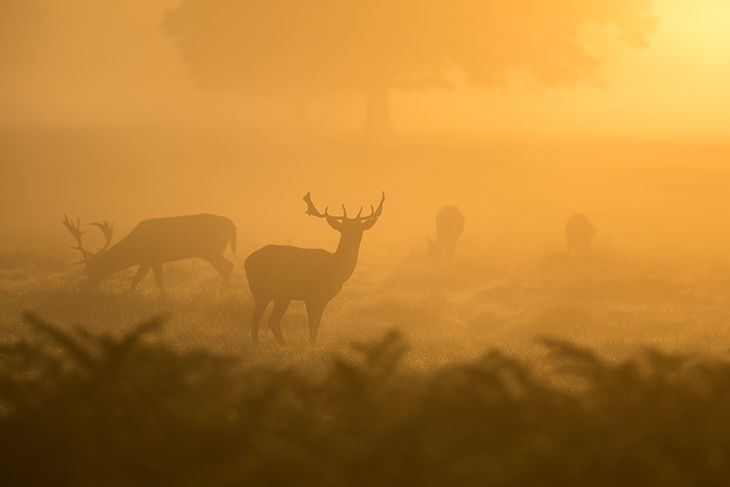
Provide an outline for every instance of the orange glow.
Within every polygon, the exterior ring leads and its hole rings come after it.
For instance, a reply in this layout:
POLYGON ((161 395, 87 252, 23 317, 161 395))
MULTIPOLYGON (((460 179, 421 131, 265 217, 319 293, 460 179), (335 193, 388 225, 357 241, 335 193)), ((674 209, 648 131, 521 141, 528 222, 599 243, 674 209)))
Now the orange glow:
POLYGON ((725 485, 730 471, 730 138, 730 0, 0 0, 0 485, 725 485))
MULTIPOLYGON (((576 84, 545 89, 520 82, 509 87, 478 88, 460 84, 457 72, 453 90, 395 90, 394 117, 402 132, 437 131, 480 133, 508 133, 519 138, 524 136, 653 139, 665 137, 721 140, 728 136, 730 120, 727 107, 730 78, 730 35, 726 26, 730 20, 730 6, 721 0, 686 2, 679 0, 654 0, 654 11, 659 23, 646 48, 635 51, 624 49, 614 51, 603 68, 576 84)), ((289 123, 280 109, 271 110, 271 102, 197 91, 172 43, 159 27, 164 15, 178 3, 173 0, 125 2, 125 7, 103 8, 81 0, 58 5, 39 8, 34 24, 14 26, 7 35, 15 35, 14 45, 25 46, 0 67, 2 73, 0 101, 2 124, 46 124, 101 123, 124 124, 200 124, 202 118, 211 123, 276 126, 289 123)), ((312 123, 331 128, 335 126, 357 128, 358 101, 334 98, 322 100, 312 111, 312 123)))

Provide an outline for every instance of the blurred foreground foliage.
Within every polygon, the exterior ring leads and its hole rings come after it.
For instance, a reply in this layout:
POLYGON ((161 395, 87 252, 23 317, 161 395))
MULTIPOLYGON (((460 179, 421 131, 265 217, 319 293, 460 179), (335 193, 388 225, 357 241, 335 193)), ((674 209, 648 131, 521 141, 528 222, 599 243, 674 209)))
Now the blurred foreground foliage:
POLYGON ((353 354, 333 357, 323 372, 273 367, 246 368, 243 362, 202 351, 177 351, 149 337, 162 327, 161 319, 151 319, 121 338, 96 335, 77 327, 70 333, 31 315, 25 316, 36 338, 4 345, 0 349, 0 481, 1 485, 108 486, 146 485, 209 486, 260 485, 473 485, 477 486, 552 485, 726 485, 730 474, 730 362, 720 359, 673 355, 651 350, 619 363, 608 363, 593 353, 564 342, 544 340, 555 375, 536 374, 528 365, 494 350, 472 362, 430 371, 404 370, 399 364, 408 347, 395 330, 375 343, 353 345, 353 354))

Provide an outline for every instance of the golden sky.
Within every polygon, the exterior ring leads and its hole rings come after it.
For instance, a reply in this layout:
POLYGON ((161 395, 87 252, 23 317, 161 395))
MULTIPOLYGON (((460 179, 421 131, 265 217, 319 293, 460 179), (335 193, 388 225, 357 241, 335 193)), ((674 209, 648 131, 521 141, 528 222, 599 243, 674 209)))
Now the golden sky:
MULTIPOLYGON (((461 87, 445 92, 401 92, 395 96, 394 112, 397 126, 402 132, 425 131, 471 132, 513 136, 610 138, 691 139, 725 140, 730 134, 730 4, 725 0, 657 0, 655 10, 660 22, 648 48, 641 50, 620 49, 603 69, 577 85, 552 88, 535 88, 523 85, 489 89, 461 87)), ((176 0, 134 0, 113 6, 101 1, 96 8, 88 8, 89 2, 70 0, 62 5, 48 3, 52 15, 35 26, 32 63, 22 69, 9 69, 3 73, 0 121, 7 123, 65 123, 102 124, 195 123, 217 119, 246 123, 248 118, 260 119, 265 116, 247 101, 195 91, 176 50, 160 31, 160 19, 176 0)), ((342 123, 342 110, 335 102, 321 104, 313 113, 324 124, 342 123)), ((354 120, 355 107, 347 111, 354 120)))
MULTIPOLYGON (((730 12, 730 0, 658 0, 655 7, 659 22, 649 47, 638 51, 624 50, 614 54, 614 59, 592 78, 574 86, 535 90, 525 87, 491 90, 472 90, 460 96, 453 93, 430 95, 432 107, 448 115, 436 118, 416 117, 408 121, 430 129, 442 127, 446 124, 456 130, 466 127, 480 132, 486 129, 497 134, 520 132, 535 135, 555 136, 580 134, 589 138, 676 138, 726 140, 730 137, 730 12)), ((422 94, 409 95, 408 107, 414 110, 429 105, 429 100, 422 94)))

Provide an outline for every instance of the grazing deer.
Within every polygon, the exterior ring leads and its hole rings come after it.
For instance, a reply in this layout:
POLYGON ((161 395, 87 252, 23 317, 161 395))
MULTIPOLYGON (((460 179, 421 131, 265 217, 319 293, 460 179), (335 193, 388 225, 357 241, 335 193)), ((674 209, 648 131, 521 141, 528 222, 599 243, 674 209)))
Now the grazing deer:
POLYGON ((273 300, 274 306, 268 324, 280 345, 284 342, 279 326, 291 300, 305 301, 308 318, 310 343, 315 343, 322 314, 328 302, 337 295, 343 285, 350 277, 355 269, 363 233, 374 225, 382 213, 385 196, 384 192, 377 210, 371 204, 371 214, 361 217, 362 210, 353 218, 348 218, 343 204, 343 216, 333 216, 328 213, 328 207, 323 214, 313 204, 309 193, 303 198, 307 205, 306 214, 325 219, 330 226, 342 234, 337 249, 334 253, 319 249, 306 249, 290 246, 268 245, 252 253, 244 262, 250 289, 255 301, 255 308, 253 312, 251 336, 253 341, 257 341, 260 321, 267 306, 273 300))
POLYGON ((435 241, 429 238, 431 259, 438 261, 448 261, 453 259, 457 242, 464 229, 464 218, 463 214, 459 208, 455 206, 447 206, 442 208, 437 215, 436 222, 437 236, 435 241))
POLYGON ((164 262, 197 257, 206 260, 221 273, 225 286, 229 281, 234 265, 221 255, 229 245, 234 253, 236 249, 236 228, 230 220, 224 217, 207 214, 151 219, 140 222, 129 234, 115 245, 110 246, 113 235, 113 226, 110 222, 92 223, 101 230, 105 238, 105 245, 96 252, 90 252, 83 247, 82 237, 86 232, 80 230, 80 219, 73 222, 65 215, 63 224, 78 244, 74 248, 82 254, 82 263, 85 264, 90 287, 94 287, 109 274, 137 265, 139 267, 133 279, 131 287, 134 291, 139 283, 152 268, 163 298, 165 294, 163 267, 164 262))
POLYGON ((589 253, 592 241, 597 232, 588 217, 582 214, 573 214, 568 220, 566 226, 566 241, 569 253, 578 256, 584 256, 589 253))

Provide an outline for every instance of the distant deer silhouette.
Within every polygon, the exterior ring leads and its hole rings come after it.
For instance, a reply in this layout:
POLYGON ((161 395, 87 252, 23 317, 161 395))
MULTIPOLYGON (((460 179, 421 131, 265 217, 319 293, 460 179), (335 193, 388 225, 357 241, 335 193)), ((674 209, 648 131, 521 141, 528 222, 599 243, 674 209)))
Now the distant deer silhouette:
POLYGON ((575 214, 569 217, 566 226, 566 241, 569 253, 578 256, 584 256, 589 253, 592 241, 597 232, 591 222, 586 215, 580 214, 575 214))
POLYGON ((433 259, 442 261, 452 259, 455 252, 456 244, 464 228, 464 217, 460 209, 455 206, 446 206, 441 209, 437 215, 436 220, 436 240, 429 239, 430 247, 430 254, 433 259))
POLYGON ((304 198, 308 215, 326 219, 327 223, 341 234, 337 250, 333 253, 320 249, 306 249, 290 246, 268 245, 252 253, 244 262, 250 289, 255 301, 255 308, 253 312, 251 336, 253 341, 257 341, 260 321, 267 306, 273 300, 274 306, 269 321, 269 326, 280 345, 285 343, 279 326, 291 300, 305 301, 309 324, 309 340, 315 344, 322 315, 327 304, 340 290, 353 273, 356 265, 363 232, 373 227, 382 213, 385 196, 384 192, 377 210, 371 204, 371 214, 361 217, 362 210, 353 218, 348 218, 343 204, 343 216, 331 216, 326 208, 324 213, 318 212, 308 192, 304 198))
POLYGON ((233 268, 233 264, 221 255, 229 245, 235 254, 236 246, 236 228, 230 220, 224 217, 207 214, 151 219, 140 222, 128 235, 116 244, 110 247, 113 234, 113 226, 110 222, 92 223, 102 231, 106 241, 104 246, 96 252, 90 252, 82 246, 82 236, 87 232, 81 231, 79 218, 74 223, 65 215, 62 223, 78 243, 74 248, 82 254, 87 273, 89 286, 94 287, 109 274, 137 265, 139 267, 133 279, 131 289, 135 290, 138 284, 150 270, 154 272, 162 297, 166 295, 163 273, 163 263, 171 261, 190 258, 201 258, 207 261, 221 273, 224 285, 228 285, 233 268))

